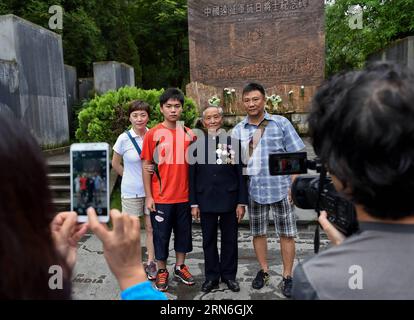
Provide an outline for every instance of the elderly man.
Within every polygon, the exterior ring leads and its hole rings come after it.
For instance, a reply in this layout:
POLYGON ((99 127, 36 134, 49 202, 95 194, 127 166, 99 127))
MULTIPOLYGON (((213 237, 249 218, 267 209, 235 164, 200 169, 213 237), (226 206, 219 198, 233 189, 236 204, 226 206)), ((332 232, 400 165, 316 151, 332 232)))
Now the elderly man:
POLYGON ((201 218, 201 223, 203 238, 203 246, 205 261, 205 275, 206 279, 201 289, 204 293, 218 288, 220 278, 234 293, 241 290, 236 280, 238 251, 237 239, 238 235, 238 224, 244 215, 247 202, 247 188, 242 172, 242 168, 239 153, 239 141, 231 139, 221 128, 223 121, 223 112, 221 107, 208 106, 203 113, 203 124, 205 128, 205 134, 197 138, 194 155, 197 159, 195 164, 190 165, 190 201, 193 217, 197 220, 201 218), (219 224, 221 232, 221 254, 219 258, 217 244, 217 233, 219 224))

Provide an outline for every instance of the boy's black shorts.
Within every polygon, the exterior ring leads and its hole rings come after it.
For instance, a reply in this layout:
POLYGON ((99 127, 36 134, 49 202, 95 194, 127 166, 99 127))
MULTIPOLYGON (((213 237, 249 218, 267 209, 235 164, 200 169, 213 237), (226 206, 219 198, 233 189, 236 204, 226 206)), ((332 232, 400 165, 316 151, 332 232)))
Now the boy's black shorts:
POLYGON ((192 223, 191 208, 188 201, 184 203, 168 204, 155 204, 156 210, 150 214, 153 231, 153 240, 156 260, 163 261, 167 260, 169 253, 169 245, 172 229, 174 232, 174 251, 181 253, 187 253, 192 251, 192 223))

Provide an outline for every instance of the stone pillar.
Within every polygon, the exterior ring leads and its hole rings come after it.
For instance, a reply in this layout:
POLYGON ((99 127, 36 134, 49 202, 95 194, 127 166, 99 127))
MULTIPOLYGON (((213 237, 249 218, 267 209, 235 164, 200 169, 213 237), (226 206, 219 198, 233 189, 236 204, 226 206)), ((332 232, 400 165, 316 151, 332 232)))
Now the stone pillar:
POLYGON ((94 78, 80 78, 78 79, 79 95, 79 100, 83 100, 91 98, 91 93, 94 89, 94 78))
POLYGON ((134 71, 133 67, 128 65, 124 63, 120 63, 115 61, 110 61, 108 62, 97 62, 93 64, 94 76, 94 88, 97 94, 102 94, 110 90, 116 90, 122 87, 127 86, 135 86, 135 78, 134 71))
POLYGON ((65 74, 66 96, 67 97, 69 129, 71 133, 74 128, 72 128, 72 111, 73 107, 78 101, 77 77, 77 72, 75 67, 67 65, 64 65, 65 74))
POLYGON ((8 65, 9 75, 16 85, 18 89, 11 86, 11 92, 7 93, 3 86, 3 91, 7 94, 0 94, 0 103, 3 109, 9 109, 26 125, 41 145, 48 146, 64 144, 69 141, 69 131, 62 44, 61 36, 13 15, 0 16, 0 59, 13 62, 12 64, 3 62, 3 71, 4 65, 8 65))

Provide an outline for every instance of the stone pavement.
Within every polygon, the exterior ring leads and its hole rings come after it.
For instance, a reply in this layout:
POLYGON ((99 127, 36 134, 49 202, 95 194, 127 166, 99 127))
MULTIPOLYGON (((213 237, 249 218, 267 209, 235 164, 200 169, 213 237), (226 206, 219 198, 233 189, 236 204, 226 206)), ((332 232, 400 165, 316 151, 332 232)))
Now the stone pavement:
MULTIPOLYGON (((271 279, 269 285, 260 290, 256 290, 251 287, 251 282, 259 269, 252 244, 252 238, 249 233, 248 227, 242 226, 239 230, 239 259, 237 279, 240 283, 241 291, 237 293, 230 292, 225 284, 220 284, 220 288, 207 294, 200 292, 201 285, 204 280, 204 263, 200 225, 194 224, 193 229, 193 251, 188 254, 186 262, 196 281, 196 285, 189 287, 177 281, 171 276, 174 260, 174 249, 170 245, 170 256, 168 262, 168 268, 170 272, 170 287, 167 293, 168 298, 172 300, 268 300, 285 299, 278 286, 282 278, 282 266, 279 243, 275 236, 273 226, 268 227, 272 230, 268 238, 269 252, 268 257, 271 279)), ((88 234, 80 241, 77 264, 73 274, 73 299, 78 300, 118 300, 120 296, 120 290, 104 259, 101 242, 93 235, 88 234)), ((313 255, 313 236, 314 226, 307 226, 301 225, 299 229, 299 235, 297 239, 295 265, 306 257, 313 255)), ((329 243, 322 234, 322 246, 324 247, 329 243)), ((145 244, 145 233, 142 233, 141 245, 145 244)))

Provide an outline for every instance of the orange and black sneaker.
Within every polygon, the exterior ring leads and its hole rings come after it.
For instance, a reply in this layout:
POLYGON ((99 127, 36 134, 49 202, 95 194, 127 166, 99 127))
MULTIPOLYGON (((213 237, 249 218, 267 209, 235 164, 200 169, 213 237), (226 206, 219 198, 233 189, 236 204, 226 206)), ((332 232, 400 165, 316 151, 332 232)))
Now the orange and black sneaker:
POLYGON ((165 292, 168 288, 168 280, 169 274, 167 270, 165 269, 159 269, 156 276, 155 286, 158 291, 165 292))
POLYGON ((179 280, 185 284, 190 286, 195 284, 194 278, 193 277, 189 271, 187 266, 184 264, 182 264, 179 268, 175 267, 174 268, 174 274, 179 280))

